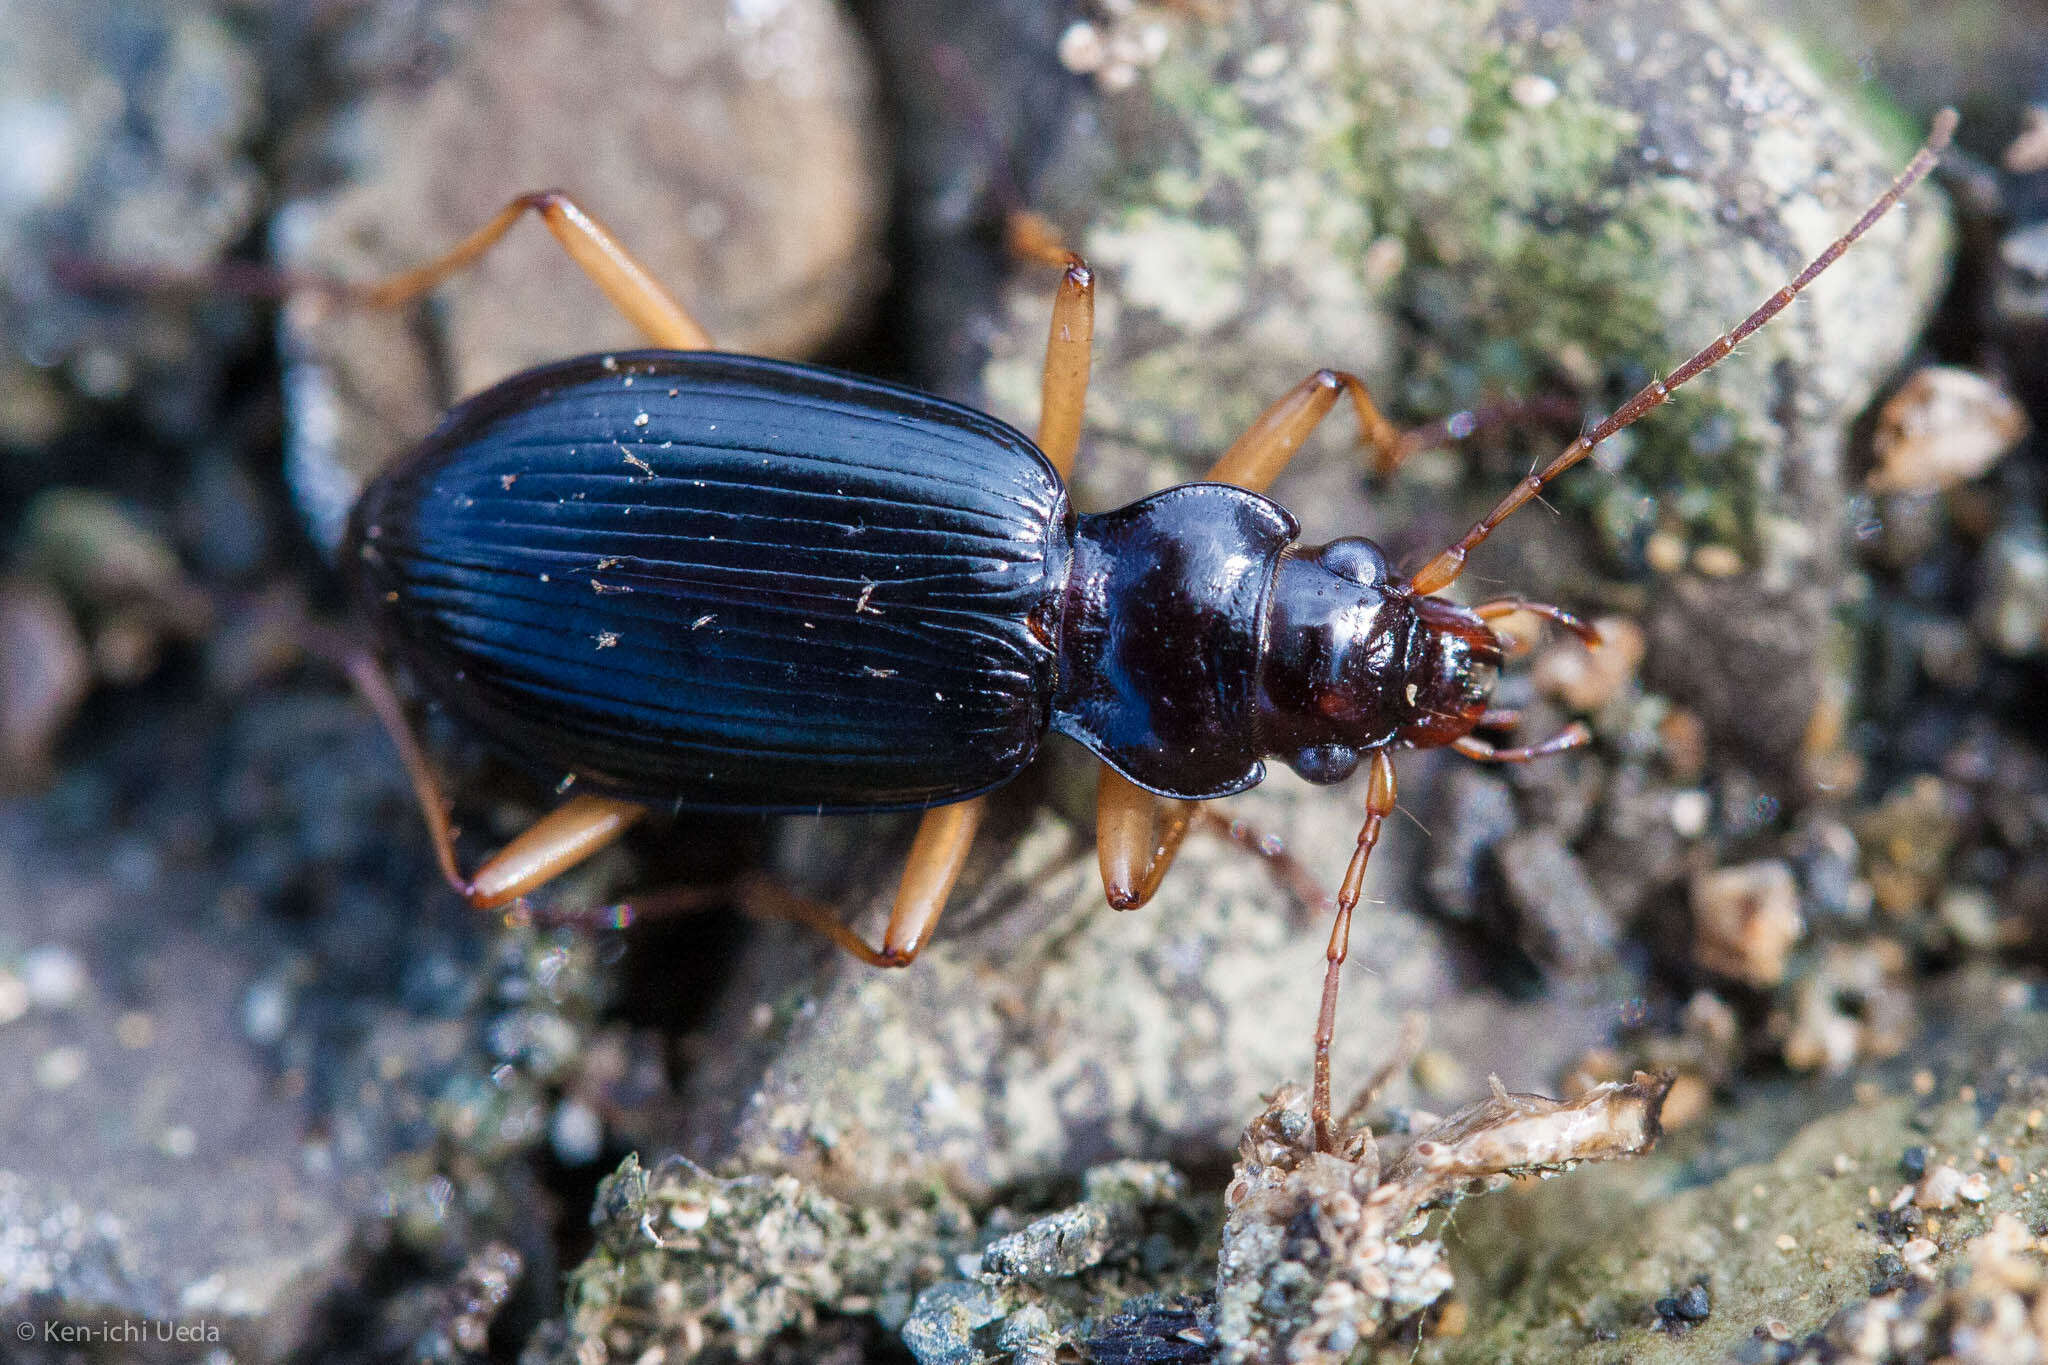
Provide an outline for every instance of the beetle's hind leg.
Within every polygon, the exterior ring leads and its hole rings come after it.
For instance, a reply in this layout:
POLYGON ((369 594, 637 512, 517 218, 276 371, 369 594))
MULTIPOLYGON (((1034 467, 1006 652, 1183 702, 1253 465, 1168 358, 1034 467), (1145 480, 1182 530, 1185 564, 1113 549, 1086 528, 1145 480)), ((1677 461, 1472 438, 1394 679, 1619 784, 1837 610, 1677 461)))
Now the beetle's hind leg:
POLYGON ((495 909, 535 889, 613 843, 645 813, 643 806, 591 794, 573 797, 530 826, 468 877, 462 875, 455 847, 455 832, 437 775, 406 718, 403 707, 380 663, 364 650, 349 649, 338 660, 360 694, 364 697, 396 746, 422 812, 442 876, 455 891, 477 909, 495 909))
POLYGON ((713 343, 708 332, 604 225, 565 192, 546 189, 517 196, 480 229, 439 258, 377 284, 342 288, 343 296, 370 308, 394 308, 416 299, 483 256, 529 210, 537 214, 574 262, 597 284, 611 302, 657 346, 679 350, 710 349, 713 343))

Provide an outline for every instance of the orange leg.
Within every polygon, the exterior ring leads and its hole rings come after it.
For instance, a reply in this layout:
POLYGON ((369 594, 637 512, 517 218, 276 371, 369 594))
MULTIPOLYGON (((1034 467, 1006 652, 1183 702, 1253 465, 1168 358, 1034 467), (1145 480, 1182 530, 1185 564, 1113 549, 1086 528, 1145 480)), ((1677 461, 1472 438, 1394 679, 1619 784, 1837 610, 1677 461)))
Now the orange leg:
POLYGON ((1368 778, 1366 817, 1338 894, 1336 915, 1326 952, 1326 971, 1315 1037, 1311 1116, 1319 1151, 1335 1151, 1335 1136, 1331 1121, 1330 1049, 1333 1041, 1341 968, 1347 956, 1352 915, 1361 894, 1365 872, 1385 817, 1394 811, 1397 792, 1394 769, 1386 750, 1373 750, 1368 778))
POLYGON ((1574 721, 1552 738, 1532 746, 1502 749, 1468 734, 1452 742, 1451 747, 1457 752, 1476 761, 1492 763, 1521 763, 1582 747, 1591 741, 1591 732, 1583 723, 1574 721))
POLYGON ((1137 786, 1105 764, 1100 767, 1097 797, 1098 864, 1108 902, 1117 911, 1143 907, 1155 893, 1187 833, 1200 803, 1162 798, 1137 786))
POLYGON ((680 350, 710 349, 713 341, 703 327, 603 225, 564 192, 551 190, 526 193, 510 201, 493 219, 440 258, 375 285, 349 287, 344 294, 353 301, 372 308, 393 308, 415 299, 482 257, 529 210, 537 213, 574 262, 600 287, 610 301, 657 346, 680 350))
POLYGON ((457 893, 479 909, 493 909, 541 886, 617 840, 646 811, 634 803, 592 795, 574 797, 535 823, 467 879, 460 871, 454 843, 455 833, 437 776, 406 719, 401 704, 379 662, 363 651, 351 650, 339 661, 398 749, 424 817, 442 876, 457 893))
MULTIPOLYGON (((467 878, 460 873, 448 809, 437 779, 378 663, 365 654, 351 652, 343 658, 344 667, 397 745, 427 823, 441 872, 452 887, 478 908, 495 908, 539 887, 617 840, 645 812, 636 804, 605 797, 577 796, 548 814, 467 878)), ((484 255, 529 210, 536 212, 572 258, 619 309, 656 345, 682 350, 710 348, 711 339, 702 327, 607 229, 566 194, 544 190, 515 197, 492 220, 440 258, 378 284, 345 288, 343 296, 363 306, 388 309, 415 299, 484 255)))
MULTIPOLYGON (((834 920, 829 927, 801 908, 791 915, 812 922, 859 958, 878 966, 905 966, 915 959, 930 937, 968 855, 985 807, 985 799, 979 797, 926 811, 915 836, 880 949, 873 949, 834 920)), ((1063 478, 1071 473, 1080 438, 1091 360, 1094 307, 1093 274, 1080 258, 1067 252, 1064 256, 1065 272, 1054 303, 1043 372, 1042 407, 1036 443, 1063 478)))
POLYGON ((1380 413, 1362 380, 1346 372, 1322 369, 1308 377, 1266 409, 1204 475, 1208 481, 1231 483, 1261 493, 1268 489, 1316 427, 1332 412, 1340 395, 1350 396, 1363 440, 1373 446, 1383 469, 1394 468, 1407 453, 1407 436, 1380 413))

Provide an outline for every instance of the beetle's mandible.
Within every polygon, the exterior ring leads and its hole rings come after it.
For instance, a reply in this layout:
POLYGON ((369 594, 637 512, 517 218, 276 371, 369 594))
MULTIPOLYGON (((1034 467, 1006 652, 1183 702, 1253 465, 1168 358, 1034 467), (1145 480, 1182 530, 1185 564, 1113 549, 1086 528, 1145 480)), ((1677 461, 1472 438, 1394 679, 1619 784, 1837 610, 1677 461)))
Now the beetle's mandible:
POLYGON ((1920 153, 1847 232, 1739 325, 1642 391, 1517 485, 1457 542, 1405 579, 1363 538, 1303 547, 1290 514, 1261 493, 1343 397, 1387 468, 1416 442, 1384 418, 1357 377, 1319 370, 1270 407, 1200 481, 1110 511, 1076 516, 1064 486, 1079 440, 1092 328, 1093 276, 1070 256, 1054 307, 1036 441, 990 417, 916 392, 804 365, 726 354, 597 221, 559 192, 521 196, 449 256, 359 295, 387 307, 418 295, 480 255, 529 209, 659 349, 571 360, 516 375, 457 407, 426 441, 367 488, 352 517, 344 562, 381 643, 432 695, 518 759, 574 782, 575 794, 470 876, 459 871, 445 801, 379 663, 364 654, 350 669, 400 746, 449 881, 478 907, 507 903, 608 845, 650 807, 819 812, 922 808, 926 813, 879 949, 832 920, 819 926, 870 963, 906 965, 927 942, 974 835, 983 794, 1018 774, 1050 729, 1070 736, 1102 759, 1097 846, 1108 900, 1124 909, 1147 901, 1177 850, 1195 804, 1256 785, 1270 757, 1323 784, 1366 768, 1365 819, 1337 899, 1316 1041, 1313 1121, 1326 1141, 1336 988, 1367 860, 1395 800, 1394 750, 1448 746, 1477 759, 1516 762, 1586 742, 1581 726, 1528 748, 1496 748, 1474 733, 1513 723, 1487 703, 1505 651, 1489 621, 1533 608, 1593 641, 1590 630, 1560 609, 1510 598, 1469 608, 1439 596, 1495 527, 1604 440, 1658 406, 1772 318, 1933 166, 1956 120, 1944 111, 1920 153))

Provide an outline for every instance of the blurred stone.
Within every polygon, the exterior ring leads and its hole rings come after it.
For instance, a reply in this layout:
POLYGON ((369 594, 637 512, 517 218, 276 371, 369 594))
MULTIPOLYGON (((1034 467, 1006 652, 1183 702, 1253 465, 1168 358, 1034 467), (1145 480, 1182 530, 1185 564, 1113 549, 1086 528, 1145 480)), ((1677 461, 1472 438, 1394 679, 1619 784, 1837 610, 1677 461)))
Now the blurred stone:
POLYGON ((1425 818, 1438 835, 1424 846, 1424 886, 1435 909, 1453 918, 1470 919, 1478 913, 1484 879, 1491 873, 1490 854, 1521 825, 1512 789, 1504 779, 1475 764, 1450 765, 1436 786, 1437 804, 1425 818))
MULTIPOLYGON (((1873 1252, 1898 1252, 1911 1236, 1868 1198, 1871 1186, 1887 1201, 1898 1188, 1897 1154, 1910 1143, 1934 1142, 1969 1173, 1991 1165, 1980 1134, 2020 1172, 2036 1170, 2048 1153, 2042 1128, 2028 1128, 2024 1116, 2048 1097, 2048 1086, 2021 1059, 2038 1055, 2043 1040, 2038 1011, 1987 1018, 1973 1001, 1951 995, 1962 1028, 1934 1051, 1964 1074, 1991 1082, 2010 1063, 2019 1068, 1972 1099, 1917 1100, 1902 1087, 1871 1086, 1865 1097, 1815 1118, 1821 1099, 1813 1086, 1760 1088, 1635 1166, 1588 1172, 1510 1200, 1471 1201, 1460 1209, 1454 1259, 1461 1297, 1475 1306, 1466 1333, 1454 1342, 1423 1340, 1412 1358, 1427 1365, 1472 1365, 1509 1360, 1537 1365, 1812 1360, 1870 1362, 1915 1358, 1964 1360, 1987 1339, 1994 1320, 1987 1298, 1943 1300, 1950 1250, 1933 1266, 1935 1297, 1871 1281, 1873 1252), (1705 1283, 1712 1312, 1680 1339, 1661 1329, 1650 1306, 1676 1286, 1705 1283), (1875 1337, 1835 1327, 1853 1314, 1898 1312, 1924 1331, 1875 1337), (1769 1322, 1802 1345, 1778 1349, 1769 1322), (1543 1247, 1542 1273, 1531 1274, 1530 1247, 1543 1247)), ((1942 1216, 1941 1247, 1967 1245, 2001 1217, 2032 1219, 2035 1187, 2024 1179, 1992 1175, 1984 1207, 1962 1206, 1942 1216)), ((2023 1351, 1982 1360, 2028 1359, 2023 1351)))
POLYGON ((1800 978, 1794 990, 1790 1026, 1782 1046, 1786 1064, 1798 1070, 1822 1070, 1831 1075, 1841 1075, 1860 1061, 1896 1057, 1913 1038, 1914 1004, 1906 989, 1904 956, 1896 942, 1881 940, 1862 945, 1828 944, 1817 965, 1800 978))
POLYGON ((91 687, 91 665, 84 644, 63 601, 50 588, 27 579, 0 579, 0 760, 0 788, 10 789, 39 782, 47 770, 52 747, 91 687))
POLYGON ((202 593, 185 577, 174 550, 162 536, 139 521, 116 498, 87 488, 57 487, 40 493, 24 512, 16 551, 20 568, 57 586, 80 610, 104 616, 134 610, 157 616, 166 632, 197 634, 207 623, 210 609, 202 593))
POLYGON ((1504 892, 1516 911, 1516 934, 1525 949, 1539 962, 1566 977, 1588 977, 1613 965, 1620 927, 1574 855, 1551 830, 1537 828, 1504 841, 1496 851, 1504 892))
POLYGON ((2048 643, 2048 538, 2039 522, 2023 514, 2003 524, 1984 552, 1984 588, 1973 617, 1978 634, 1997 652, 2008 657, 2025 657, 2039 653, 2048 643))
POLYGON ((211 1328, 221 1346, 256 1362, 277 1359, 302 1341, 321 1300, 345 1278, 352 1220, 341 1180, 309 1170, 300 1107, 276 1094, 268 1067, 243 1041, 220 1001, 234 998, 248 966, 241 948, 191 924, 160 894, 137 906, 104 876, 50 850, 31 822, 16 814, 0 822, 0 942, 48 941, 20 970, 49 1000, 52 972, 96 978, 65 990, 65 1008, 33 1009, 0 1029, 0 1253, 0 1315, 24 1321, 137 1321, 211 1328), (150 1029, 143 1047, 128 1046, 120 1021, 139 1004, 149 1011, 150 1029), (61 1057, 72 1058, 69 1084, 50 1084, 61 1057), (148 921, 147 950, 138 952, 138 917, 148 921))
POLYGON ((1961 831, 1966 795, 1958 787, 1925 773, 1892 789, 1877 807, 1861 816, 1856 830, 1865 858, 1865 868, 1879 909, 1896 921, 1925 908, 1945 876, 1949 858, 1961 831))
POLYGON ((1575 640, 1559 640, 1544 648, 1531 665, 1536 688, 1580 712, 1596 712, 1622 694, 1642 663, 1646 641, 1641 627, 1625 617, 1603 616, 1593 622, 1601 636, 1600 646, 1590 649, 1575 640))
MULTIPOLYGON (((724 1179, 676 1158, 647 1169, 631 1154, 597 1188, 591 1219, 597 1245, 569 1281, 565 1320, 544 1327, 522 1358, 537 1365, 577 1365, 594 1360, 756 1359, 776 1335, 815 1325, 819 1312, 888 1312, 899 1320, 908 1315, 911 1295, 940 1276, 953 1257, 970 1253, 978 1230, 966 1210, 939 1194, 897 1210, 853 1208, 788 1175, 749 1174, 724 1179)), ((980 1291, 984 1300, 973 1327, 996 1315, 993 1293, 980 1291)))
POLYGON ((1771 987, 1784 979, 1787 953, 1804 932, 1797 891, 1789 866, 1777 859, 1702 872, 1693 878, 1690 895, 1694 918, 1694 959, 1701 968, 1757 988, 1771 987))
POLYGON ((1937 491, 1982 475, 2019 442, 2028 428, 2022 409, 1994 383, 1965 369, 1930 365, 1915 372, 1882 407, 1872 441, 1878 464, 1866 481, 1872 490, 1888 493, 1937 491))
MULTIPOLYGON (((558 187, 574 193, 728 349, 801 357, 842 331, 878 292, 885 181, 871 78, 858 36, 832 0, 734 6, 719 0, 570 7, 534 0, 480 6, 447 0, 417 6, 394 1, 350 14, 353 43, 337 44, 353 100, 298 134, 306 165, 339 165, 340 184, 305 184, 273 235, 290 265, 358 282, 382 278, 444 254, 521 192, 558 187), (436 53, 430 80, 388 62, 391 47, 436 53)), ((289 466, 300 505, 323 543, 333 543, 355 491, 374 470, 425 436, 444 406, 520 369, 587 351, 647 345, 536 222, 527 222, 503 246, 437 292, 429 338, 413 316, 331 311, 309 296, 287 311, 289 466)))
POLYGON ((258 71, 237 26, 213 0, 172 0, 138 7, 115 0, 0 0, 0 147, 0 372, 0 437, 27 447, 50 440, 63 425, 66 393, 107 401, 138 395, 139 411, 173 433, 191 435, 224 378, 223 340, 249 328, 247 311, 233 304, 194 310, 190 300, 116 291, 85 297, 62 282, 57 265, 66 257, 84 273, 137 271, 169 280, 203 271, 252 229, 262 208, 259 172, 248 152, 262 114, 258 71))

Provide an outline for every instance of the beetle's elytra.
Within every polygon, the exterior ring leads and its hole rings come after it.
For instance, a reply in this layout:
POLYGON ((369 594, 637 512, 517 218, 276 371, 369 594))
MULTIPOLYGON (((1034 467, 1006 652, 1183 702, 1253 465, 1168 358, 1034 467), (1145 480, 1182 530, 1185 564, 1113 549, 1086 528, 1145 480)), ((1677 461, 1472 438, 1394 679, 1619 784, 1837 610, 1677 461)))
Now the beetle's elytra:
POLYGON ((1066 495, 1087 385, 1094 279, 1072 256, 1055 302, 1037 441, 984 414, 909 390, 803 365, 725 354, 599 223, 558 192, 523 196, 445 258, 364 294, 377 305, 411 299, 481 253, 530 208, 661 350, 588 357, 521 373, 470 400, 366 491, 352 518, 346 562, 383 645, 437 698, 515 756, 576 785, 576 794, 469 878, 460 874, 438 784, 379 668, 365 656, 350 668, 402 748, 447 878, 477 905, 503 904, 605 846, 650 806, 805 811, 928 808, 879 950, 823 915, 818 926, 870 962, 905 965, 926 942, 971 842, 983 793, 1017 775, 1049 729, 1071 736, 1104 760, 1097 832, 1106 893, 1120 907, 1144 902, 1176 852, 1192 803, 1257 784, 1270 757, 1323 784, 1368 767, 1365 822, 1337 899, 1317 1035, 1313 1115, 1320 1141, 1330 1140, 1328 1063, 1338 977, 1365 867, 1395 796, 1393 750, 1447 746, 1487 761, 1520 761, 1587 741, 1579 726, 1534 747, 1500 750, 1473 733, 1514 723, 1487 705, 1504 650, 1488 621, 1531 608, 1591 637, 1560 609, 1509 598, 1469 608, 1439 596, 1495 527, 1609 436, 1645 415, 1777 314, 1932 167, 1955 122, 1945 111, 1918 156, 1843 236, 1747 318, 1523 479, 1459 541, 1405 579, 1364 539, 1300 547, 1293 518, 1261 493, 1341 397, 1351 398, 1364 435, 1390 466, 1413 444, 1381 416, 1355 376, 1320 370, 1270 406, 1208 476, 1108 512, 1077 516, 1066 495))

